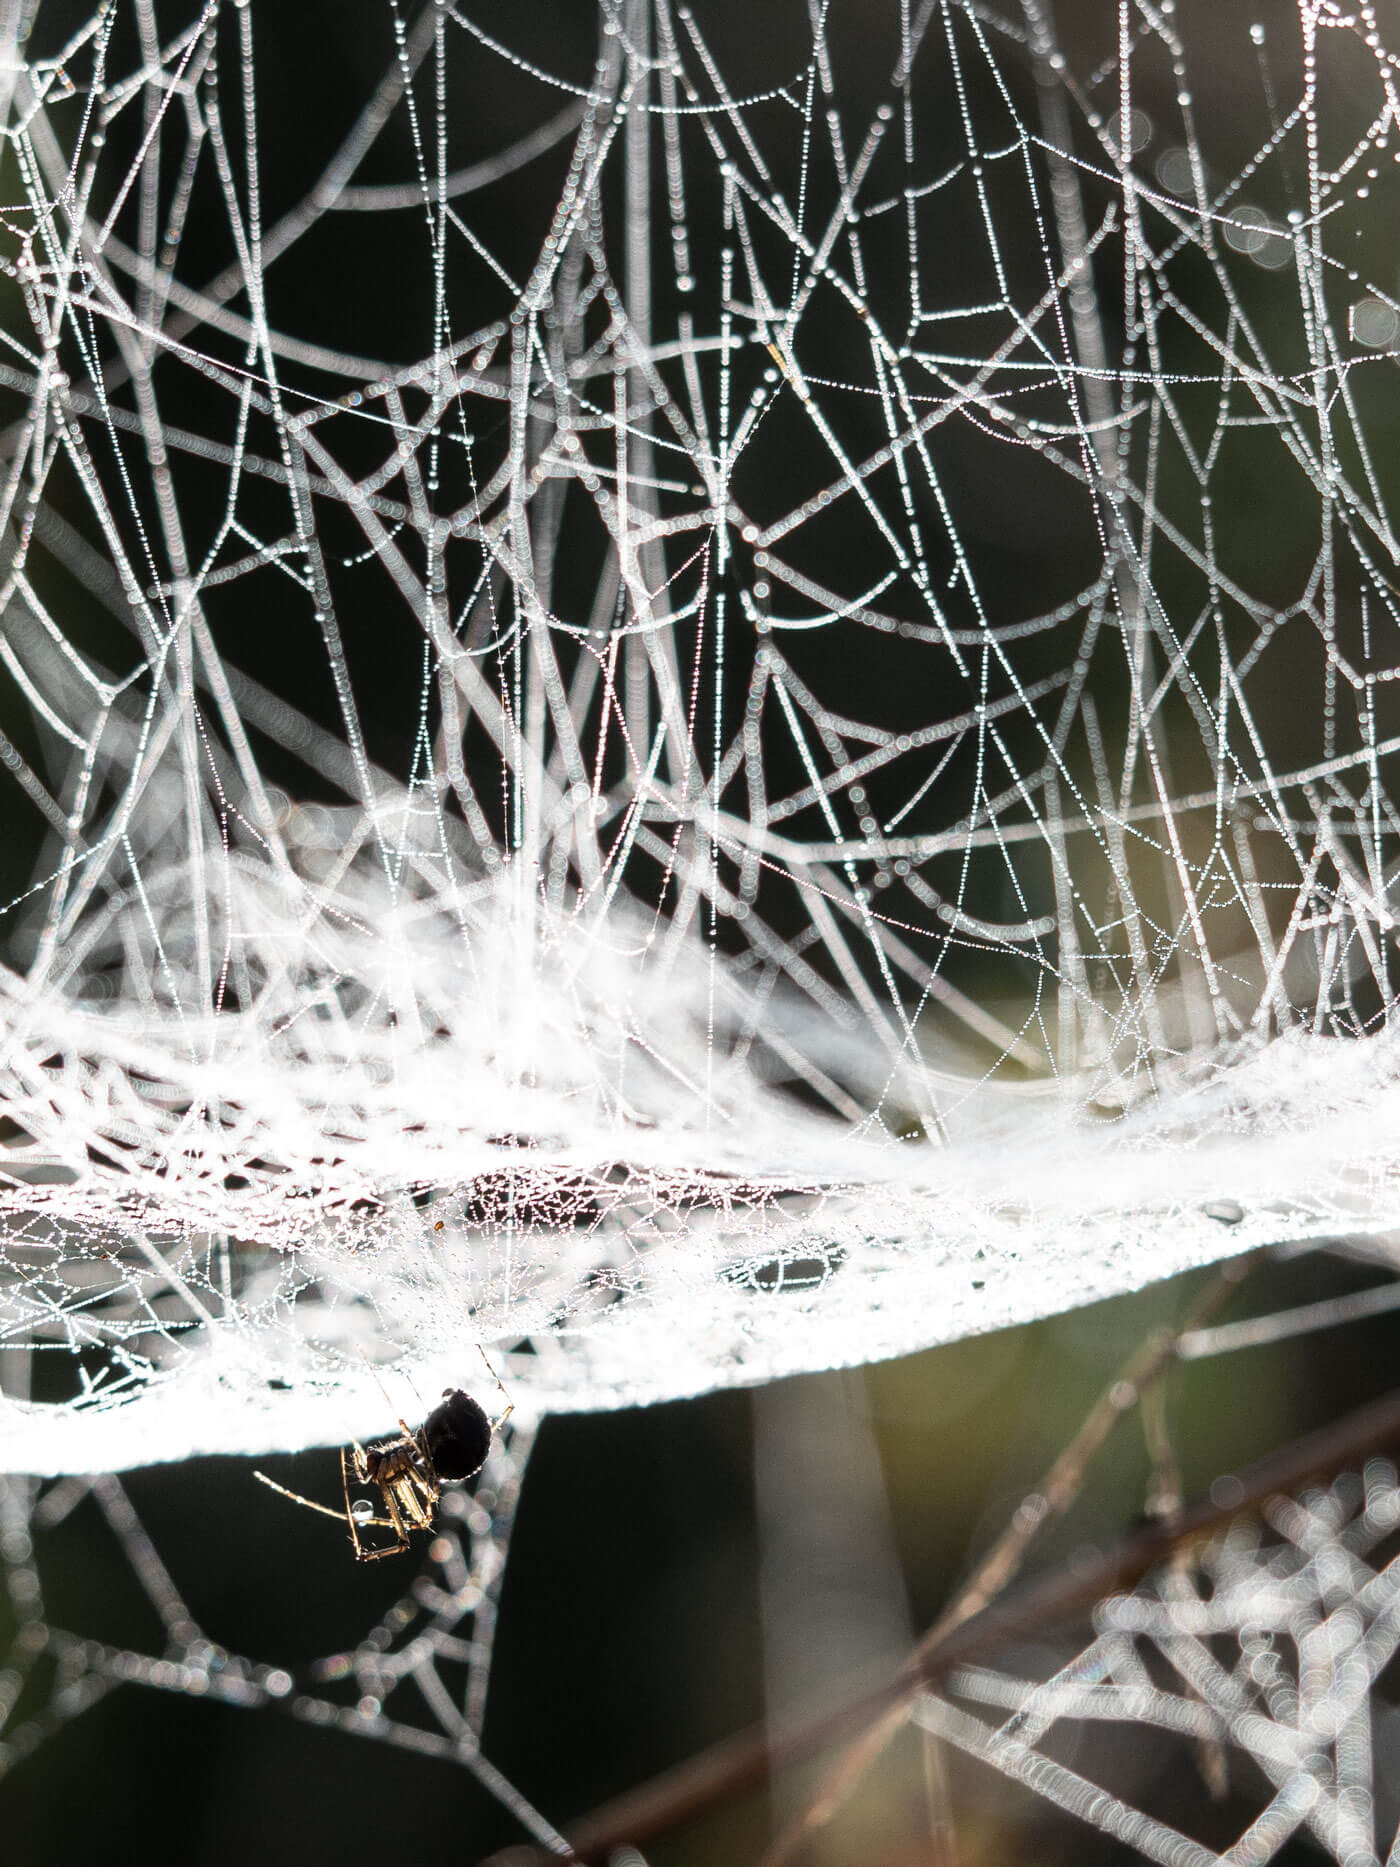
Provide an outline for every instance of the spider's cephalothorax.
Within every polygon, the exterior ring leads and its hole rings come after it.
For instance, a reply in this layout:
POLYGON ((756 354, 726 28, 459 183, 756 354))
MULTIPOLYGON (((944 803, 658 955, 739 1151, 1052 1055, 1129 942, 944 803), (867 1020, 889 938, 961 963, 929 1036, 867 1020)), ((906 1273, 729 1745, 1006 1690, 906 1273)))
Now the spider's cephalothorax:
POLYGON ((378 1446, 371 1446, 363 1450, 365 1482, 382 1486, 392 1485, 412 1473, 428 1481, 432 1477, 433 1467, 421 1443, 423 1436, 419 1433, 378 1446))
MULTIPOLYGON (((407 1550, 411 1530, 430 1530, 443 1486, 473 1476, 485 1463, 494 1433, 504 1424, 513 1409, 509 1403, 499 1419, 492 1421, 476 1400, 463 1389, 448 1389, 416 1433, 400 1418, 398 1438, 367 1447, 356 1442, 340 1451, 345 1515, 356 1560, 372 1560, 407 1550), (376 1517, 368 1500, 350 1501, 351 1482, 378 1488, 386 1516, 376 1517), (378 1547, 361 1542, 360 1531, 371 1527, 393 1530, 395 1542, 378 1547)), ((342 1514, 289 1491, 257 1472, 258 1479, 294 1501, 336 1518, 342 1514)))

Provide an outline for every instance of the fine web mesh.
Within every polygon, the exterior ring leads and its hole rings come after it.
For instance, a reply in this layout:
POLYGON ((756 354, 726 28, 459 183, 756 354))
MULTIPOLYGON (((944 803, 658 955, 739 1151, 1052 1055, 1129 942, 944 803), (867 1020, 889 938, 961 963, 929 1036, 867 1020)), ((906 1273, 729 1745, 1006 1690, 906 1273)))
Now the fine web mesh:
POLYGON ((1390 1029, 1397 593, 1386 484, 1395 407, 1395 67, 1380 15, 1303 8, 1255 28, 1217 8, 1098 10, 1063 41, 1038 7, 775 8, 757 39, 737 11, 608 4, 549 43, 446 6, 369 13, 313 61, 310 13, 11 5, 6 65, 4 663, 3 1334, 17 1369, 0 1444, 10 1467, 51 1471, 333 1441, 382 1417, 366 1361, 395 1361, 427 1393, 458 1380, 473 1342, 495 1343, 521 1412, 611 1406, 895 1353, 1127 1288, 1252 1243, 1389 1227, 1400 1125, 1390 1029))
MULTIPOLYGON (((0 601, 0 1466, 55 1475, 383 1432, 382 1364, 426 1393, 469 1380, 487 1343, 523 1421, 485 1474, 501 1510, 447 1495, 430 1593, 294 1698, 306 1715, 479 1761, 492 1594, 531 1420, 879 1357, 1081 1303, 1256 1244, 1393 1229, 1400 1121, 1393 1038, 1397 593, 1396 31, 1374 8, 1163 6, 781 5, 602 4, 532 30, 529 9, 186 5, 3 0, 0 17, 4 597, 0 601), (411 1680, 431 1719, 396 1725, 390 1693, 411 1680)), ((1110 1822, 1122 1812, 1029 1756, 1049 1721, 1123 1712, 1206 1741, 1222 1721, 1292 1801, 1247 1858, 1270 1859, 1295 1816, 1342 1860, 1368 1816, 1361 1702, 1391 1650, 1391 1568, 1361 1569, 1395 1489, 1375 1473, 1373 1523, 1350 1494, 1295 1507, 1272 1544, 1224 1544, 1216 1599, 1268 1582, 1226 1665, 1176 1575, 1157 1623, 1116 1622, 1010 1735, 930 1700, 925 1720, 1110 1822), (1328 1672, 1277 1685, 1282 1712, 1235 1717, 1245 1675, 1282 1625, 1329 1629, 1328 1672), (1171 1700, 1133 1674, 1131 1633, 1185 1656, 1190 1694, 1171 1700), (1297 1687, 1336 1739, 1295 1756, 1275 1729, 1297 1687), (1337 1575, 1362 1604, 1336 1622, 1337 1575)), ((7 1716, 39 1660, 54 1676, 13 1755, 120 1679, 263 1702, 293 1693, 280 1667, 226 1655, 191 1622, 116 1478, 7 1483, 3 1554, 19 1628, 0 1681, 7 1716), (29 1536, 96 1502, 167 1629, 165 1655, 101 1648, 46 1625, 29 1536)), ((993 1706, 1012 1688, 972 1674, 956 1690, 993 1706)), ((1180 1838, 1137 1827, 1133 1844, 1181 1860, 1180 1838)))

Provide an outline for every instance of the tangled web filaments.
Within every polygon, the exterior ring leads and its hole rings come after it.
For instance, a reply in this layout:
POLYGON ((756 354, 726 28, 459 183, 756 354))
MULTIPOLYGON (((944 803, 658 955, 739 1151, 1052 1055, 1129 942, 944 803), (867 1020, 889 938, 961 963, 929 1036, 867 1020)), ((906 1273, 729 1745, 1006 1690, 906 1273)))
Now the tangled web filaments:
POLYGON ((1242 1521, 1193 1558, 1165 1566, 1143 1591, 1099 1604, 1092 1643, 1043 1680, 1019 1678, 999 1669, 971 1668, 952 1678, 949 1698, 925 1696, 914 1715, 924 1727, 1133 1849, 1135 1856, 1180 1867, 1271 1861, 1298 1835, 1336 1862, 1392 1860, 1400 1811, 1393 1796, 1395 1713, 1381 1681, 1400 1643, 1395 1542, 1400 1506, 1393 1465, 1376 1459, 1363 1474, 1270 1506, 1267 1526, 1242 1521), (1150 1732, 1159 1746, 1191 1744, 1208 1787, 1218 1798, 1232 1792, 1250 1810, 1227 1848, 1208 1847, 1152 1812, 1150 1781, 1159 1764, 1140 1740, 1150 1732), (1087 1775, 1053 1755, 1066 1725, 1081 1722, 1098 1738, 1087 1775), (1112 1763, 1114 1726, 1139 1740, 1120 1793, 1090 1777, 1112 1763))
POLYGON ((0 1479, 0 1535, 12 1626, 0 1662, 0 1777, 117 1687, 142 1687, 249 1710, 278 1709, 311 1724, 464 1766, 544 1846, 562 1849, 558 1835, 481 1752, 481 1746, 502 1579, 533 1432, 510 1428, 496 1439, 473 1493, 445 1490, 434 1537, 406 1579, 404 1591, 354 1644, 291 1672, 280 1660, 229 1651, 193 1614, 122 1483, 113 1476, 65 1479, 43 1489, 25 1478, 0 1479), (139 1589, 151 1628, 146 1648, 95 1638, 91 1629, 56 1626, 46 1603, 44 1568, 62 1537, 76 1534, 106 1552, 110 1571, 127 1565, 139 1589))
POLYGON ((6 1409, 6 1458, 44 1470, 343 1436, 370 1423, 360 1349, 441 1387, 472 1340, 497 1342, 522 1403, 596 1407, 891 1353, 1134 1285, 1247 1243, 1391 1224, 1398 1156, 1392 1053, 1396 555, 1390 516, 1396 84, 1386 23, 1309 4, 1256 28, 1210 7, 1108 13, 1062 38, 1040 0, 1006 16, 963 4, 778 12, 761 38, 743 14, 607 0, 539 44, 524 16, 503 37, 469 6, 336 13, 50 3, 17 14, 5 69, 3 763, 6 968, 0 976, 4 1342, 33 1355, 32 1385, 6 1409))

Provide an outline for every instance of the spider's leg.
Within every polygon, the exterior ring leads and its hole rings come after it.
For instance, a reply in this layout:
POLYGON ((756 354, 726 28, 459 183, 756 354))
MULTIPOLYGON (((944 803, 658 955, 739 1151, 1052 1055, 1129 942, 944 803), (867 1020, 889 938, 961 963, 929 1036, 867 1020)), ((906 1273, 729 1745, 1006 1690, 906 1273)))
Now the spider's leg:
POLYGON ((364 1547, 360 1552, 359 1559, 365 1561, 382 1559, 404 1553, 410 1548, 409 1541, 405 1540, 378 1547, 364 1547))
POLYGON ((305 1497, 290 1490, 260 1471, 254 1471, 253 1476, 266 1486, 293 1502, 339 1521, 342 1513, 305 1497))
POLYGON ((419 1494, 422 1488, 422 1481, 415 1472, 408 1471, 397 1481, 394 1488, 405 1515, 413 1528, 426 1530, 431 1527, 431 1511, 425 1509, 419 1494))
POLYGON ((400 1551, 409 1548, 409 1539, 398 1506, 395 1495, 396 1486, 386 1485, 381 1486, 382 1495, 397 1537, 400 1551))
MULTIPOLYGON (((362 1346, 359 1350, 360 1359, 375 1381, 388 1406, 392 1407, 392 1402, 376 1367, 369 1359, 362 1346)), ((426 1414, 428 1410, 411 1379, 407 1382, 413 1389, 416 1398, 419 1402, 421 1410, 426 1414)), ((407 1437, 409 1430, 401 1419, 399 1423, 407 1437)))
POLYGON ((428 1474, 418 1474, 415 1479, 416 1488, 421 1494, 422 1506, 425 1516, 424 1528, 431 1528, 433 1516, 436 1511, 441 1493, 441 1488, 430 1465, 428 1474))
POLYGON ((380 1485, 381 1493, 390 1515, 389 1519, 372 1518, 367 1521, 378 1526, 393 1529, 396 1540, 392 1545, 376 1548, 363 1545, 353 1530, 354 1519, 351 1519, 357 1561, 375 1560, 402 1553, 410 1547, 389 1486, 380 1485))
POLYGON ((500 1378, 486 1354, 483 1346, 478 1343, 478 1350, 503 1400, 507 1402, 505 1410, 498 1418, 491 1422, 491 1433, 493 1437, 505 1424, 513 1413, 514 1407, 500 1378))
MULTIPOLYGON (((346 1450, 342 1445, 340 1456, 345 1518, 349 1531, 356 1560, 364 1559, 364 1551, 359 1538, 359 1528, 355 1519, 349 1494, 349 1474, 346 1450)), ((354 1450, 356 1471, 358 1477, 364 1454, 357 1441, 354 1450)))
POLYGON ((370 1373, 384 1398, 386 1405, 392 1407, 392 1402, 381 1378, 378 1369, 369 1359, 361 1346, 359 1353, 361 1362, 370 1373))
POLYGON ((507 1417, 514 1406, 497 1372, 487 1356, 483 1346, 478 1343, 478 1351, 501 1396, 507 1403, 507 1412, 502 1418, 507 1417))

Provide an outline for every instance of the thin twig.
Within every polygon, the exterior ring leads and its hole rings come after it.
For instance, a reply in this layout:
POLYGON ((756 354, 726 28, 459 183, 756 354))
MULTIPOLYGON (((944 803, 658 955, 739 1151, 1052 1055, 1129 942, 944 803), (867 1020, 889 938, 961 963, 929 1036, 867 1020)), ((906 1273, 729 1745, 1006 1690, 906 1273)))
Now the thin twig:
MULTIPOLYGON (((1260 1261, 1259 1253, 1225 1262, 1176 1328, 1155 1330, 1121 1365, 1037 1487, 1026 1495, 999 1538, 953 1601, 915 1648, 915 1656, 935 1648, 947 1633, 996 1599, 1018 1572, 1033 1542, 1047 1526, 1064 1515, 1080 1492, 1089 1467, 1121 1418, 1161 1381, 1185 1333, 1199 1330, 1220 1308, 1260 1261)), ((912 1688, 907 1700, 892 1705, 828 1770, 805 1809, 776 1836, 758 1867, 786 1867, 810 1833, 829 1822, 905 1723, 915 1694, 912 1688)))

